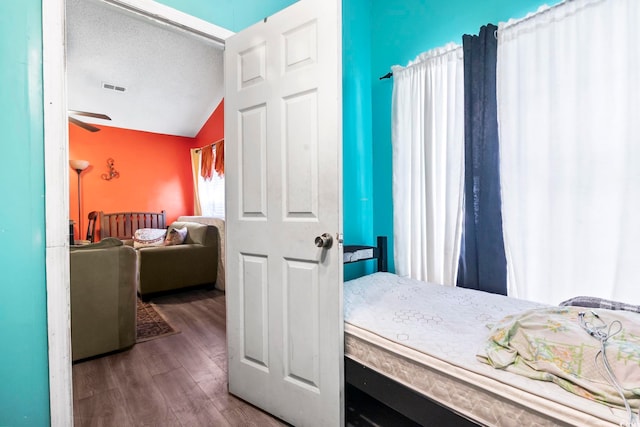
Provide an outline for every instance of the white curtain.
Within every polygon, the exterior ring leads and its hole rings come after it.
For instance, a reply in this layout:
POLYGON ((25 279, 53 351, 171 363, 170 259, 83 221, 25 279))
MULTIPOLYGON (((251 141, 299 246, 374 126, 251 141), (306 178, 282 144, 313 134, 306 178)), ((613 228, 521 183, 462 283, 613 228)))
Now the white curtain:
POLYGON ((640 90, 640 2, 636 0, 574 0, 539 12, 522 20, 500 25, 498 33, 497 95, 499 124, 504 237, 508 268, 508 294, 515 297, 554 304, 580 294, 637 303, 640 299, 640 284, 637 279, 640 262, 640 90))
POLYGON ((224 176, 220 176, 214 171, 212 178, 209 180, 205 180, 200 174, 198 175, 199 185, 198 184, 199 197, 201 205, 201 215, 204 216, 225 219, 225 183, 224 176))
MULTIPOLYGON (((190 149, 194 185, 194 216, 202 216, 225 219, 225 184, 224 175, 220 176, 214 171, 210 180, 203 178, 201 173, 202 157, 201 149, 190 149)), ((214 147, 214 156, 216 150, 214 147)))
POLYGON ((198 148, 191 148, 190 153, 192 170, 192 174, 194 189, 194 216, 201 216, 202 214, 199 192, 199 183, 201 156, 201 150, 198 148))
POLYGON ((395 266, 397 274, 441 284, 455 285, 457 273, 463 213, 462 209, 464 172, 464 113, 463 56, 461 45, 450 44, 444 47, 424 53, 406 67, 393 67, 394 84, 392 106, 394 235, 395 266))

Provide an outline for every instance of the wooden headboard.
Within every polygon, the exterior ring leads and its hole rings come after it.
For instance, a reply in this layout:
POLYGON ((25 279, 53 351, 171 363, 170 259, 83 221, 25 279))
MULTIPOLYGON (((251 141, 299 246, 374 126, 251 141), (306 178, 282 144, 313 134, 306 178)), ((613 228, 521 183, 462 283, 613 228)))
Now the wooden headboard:
POLYGON ((343 263, 350 263, 368 260, 371 259, 377 259, 377 271, 384 272, 388 271, 387 260, 387 236, 377 236, 377 246, 368 246, 346 245, 344 247, 343 263))
POLYGON ((144 228, 157 228, 162 229, 166 228, 166 218, 165 211, 163 210, 160 212, 125 212, 109 213, 99 212, 100 232, 101 239, 108 237, 113 237, 124 240, 133 238, 133 235, 137 229, 144 228))

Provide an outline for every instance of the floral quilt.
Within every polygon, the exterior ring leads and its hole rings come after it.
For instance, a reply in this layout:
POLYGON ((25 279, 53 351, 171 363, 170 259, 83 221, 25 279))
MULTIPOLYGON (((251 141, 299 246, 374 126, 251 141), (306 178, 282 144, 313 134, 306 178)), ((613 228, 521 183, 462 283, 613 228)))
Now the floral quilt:
POLYGON ((595 401, 613 405, 623 405, 623 401, 609 379, 603 364, 600 340, 588 333, 581 325, 579 313, 583 312, 588 325, 610 335, 605 348, 606 356, 614 374, 632 408, 640 408, 640 314, 636 313, 601 309, 596 310, 579 307, 546 307, 531 309, 515 315, 509 315, 494 325, 486 345, 477 355, 479 360, 492 366, 535 379, 552 382, 571 392, 595 401))

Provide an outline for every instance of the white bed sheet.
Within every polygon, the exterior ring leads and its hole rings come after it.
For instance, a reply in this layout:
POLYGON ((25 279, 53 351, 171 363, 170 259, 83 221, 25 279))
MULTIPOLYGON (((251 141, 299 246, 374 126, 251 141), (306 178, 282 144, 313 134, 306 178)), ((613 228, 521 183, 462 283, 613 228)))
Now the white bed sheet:
POLYGON ((431 284, 401 277, 388 273, 377 273, 344 283, 345 341, 345 355, 439 402, 464 416, 485 425, 507 426, 538 425, 614 426, 625 420, 624 411, 603 405, 572 394, 551 383, 537 381, 496 369, 478 361, 475 355, 483 346, 489 331, 488 326, 507 315, 541 305, 535 303, 483 292, 431 284))

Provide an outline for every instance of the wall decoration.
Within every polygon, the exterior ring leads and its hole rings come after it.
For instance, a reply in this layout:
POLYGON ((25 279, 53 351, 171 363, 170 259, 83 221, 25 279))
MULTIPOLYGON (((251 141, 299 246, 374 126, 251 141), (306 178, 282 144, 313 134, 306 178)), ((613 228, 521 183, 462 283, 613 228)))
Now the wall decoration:
POLYGON ((110 159, 107 159, 107 164, 109 168, 109 172, 101 175, 101 178, 108 181, 111 180, 115 178, 119 178, 119 172, 115 170, 114 164, 114 160, 112 158, 108 158, 110 159))

